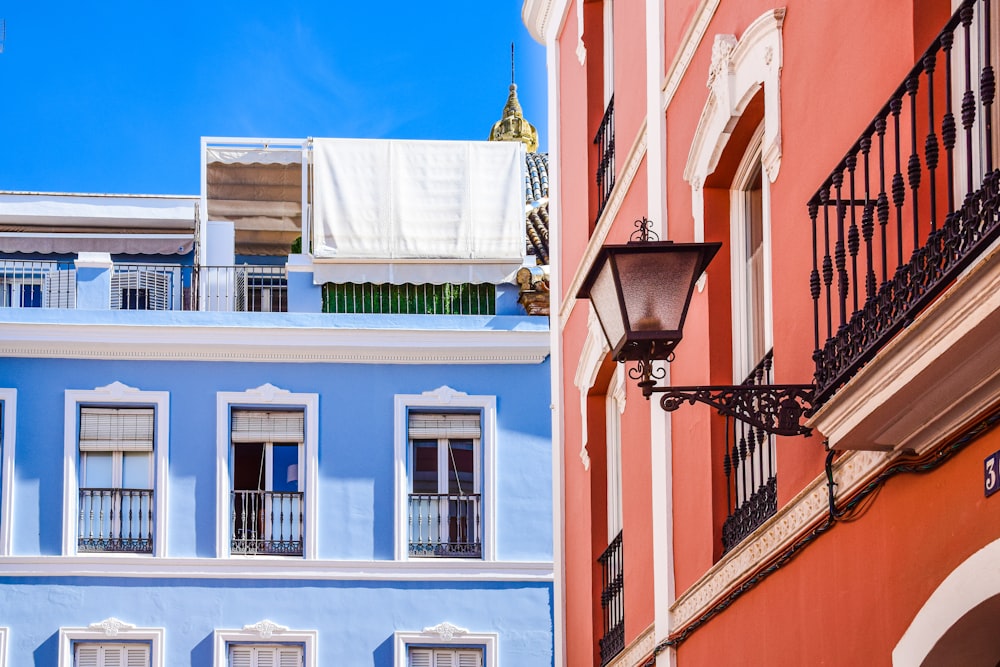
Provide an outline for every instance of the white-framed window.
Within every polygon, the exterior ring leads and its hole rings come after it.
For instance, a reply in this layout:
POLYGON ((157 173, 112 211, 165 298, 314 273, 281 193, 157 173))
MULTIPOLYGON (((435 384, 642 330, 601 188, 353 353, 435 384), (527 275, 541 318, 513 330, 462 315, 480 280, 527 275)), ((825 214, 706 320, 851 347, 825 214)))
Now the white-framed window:
POLYGON ((59 628, 59 667, 165 667, 163 636, 164 628, 140 628, 114 618, 109 618, 82 628, 59 628))
POLYGON ((151 553, 156 556, 166 555, 165 518, 168 471, 169 425, 169 392, 142 391, 117 382, 94 390, 69 390, 65 391, 64 520, 63 551, 65 555, 93 552, 151 553))
POLYGON ((244 392, 218 392, 217 400, 217 556, 222 557, 233 555, 288 555, 316 558, 316 535, 318 443, 318 394, 294 393, 267 384, 244 392))
POLYGON ((396 559, 426 556, 449 557, 472 557, 492 561, 495 557, 493 540, 495 472, 494 467, 496 400, 495 396, 473 396, 444 387, 423 394, 395 396, 395 421, 396 559))
MULTIPOLYGON (((10 555, 12 547, 12 534, 14 467, 15 437, 16 431, 16 402, 17 390, 12 388, 0 388, 0 556, 10 555)), ((0 650, 0 665, 3 665, 3 652, 0 650)))
POLYGON ((0 627, 0 667, 6 667, 7 663, 7 639, 8 629, 5 627, 0 627))
POLYGON ((266 619, 253 624, 246 625, 240 630, 214 630, 214 667, 318 667, 317 642, 318 632, 314 630, 292 630, 266 619))
POLYGON ((446 622, 430 627, 425 628, 420 632, 397 631, 394 635, 395 659, 393 667, 497 667, 499 660, 498 633, 483 633, 473 632, 446 622))
POLYGON ((614 47, 615 43, 614 36, 614 0, 603 0, 603 55, 604 61, 603 92, 605 109, 610 102, 614 92, 614 47))

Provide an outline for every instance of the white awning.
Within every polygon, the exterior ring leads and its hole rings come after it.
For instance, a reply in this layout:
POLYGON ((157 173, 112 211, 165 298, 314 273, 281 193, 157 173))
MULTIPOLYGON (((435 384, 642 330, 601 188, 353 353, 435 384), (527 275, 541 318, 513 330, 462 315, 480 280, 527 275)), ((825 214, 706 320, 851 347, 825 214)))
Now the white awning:
POLYGON ((524 146, 514 142, 474 142, 314 139, 314 214, 313 253, 316 259, 316 282, 501 282, 521 266, 525 252, 524 189, 524 146))
POLYGON ((84 252, 105 252, 113 254, 155 255, 187 254, 193 249, 193 234, 138 234, 32 233, 0 232, 0 253, 51 253, 70 254, 84 252))

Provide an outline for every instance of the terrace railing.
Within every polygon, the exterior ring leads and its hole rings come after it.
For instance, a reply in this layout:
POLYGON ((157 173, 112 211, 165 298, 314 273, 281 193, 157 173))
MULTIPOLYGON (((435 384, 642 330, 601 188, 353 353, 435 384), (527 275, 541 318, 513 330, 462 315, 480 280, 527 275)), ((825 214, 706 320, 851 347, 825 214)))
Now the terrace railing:
POLYGON ((599 220, 607 203, 615 183, 615 141, 614 118, 614 97, 612 94, 593 142, 598 147, 596 175, 595 173, 598 198, 598 204, 595 221, 599 220))
POLYGON ((624 583, 622 549, 622 534, 620 531, 598 559, 602 572, 602 589, 601 602, 603 621, 603 636, 598 640, 602 665, 607 664, 624 649, 624 583))
POLYGON ((231 494, 231 553, 245 555, 280 555, 301 556, 303 552, 304 505, 302 492, 281 492, 250 490, 233 490, 231 494))
POLYGON ((1000 175, 995 167, 994 102, 996 85, 993 64, 991 26, 994 0, 965 0, 808 203, 813 239, 810 291, 814 306, 816 406, 824 402, 940 294, 1000 236, 1000 175))
POLYGON ((0 259, 0 308, 76 308, 76 274, 72 262, 0 259))

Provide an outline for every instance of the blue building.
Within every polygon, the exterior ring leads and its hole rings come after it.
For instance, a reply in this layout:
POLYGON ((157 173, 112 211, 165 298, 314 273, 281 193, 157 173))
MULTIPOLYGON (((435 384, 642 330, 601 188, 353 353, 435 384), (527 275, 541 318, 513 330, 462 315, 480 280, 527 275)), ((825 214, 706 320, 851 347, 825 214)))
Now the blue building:
POLYGON ((433 666, 550 666, 553 659, 553 586, 549 328, 536 299, 545 286, 535 262, 545 260, 545 159, 516 142, 277 141, 206 138, 199 198, 0 193, 0 666, 433 666))

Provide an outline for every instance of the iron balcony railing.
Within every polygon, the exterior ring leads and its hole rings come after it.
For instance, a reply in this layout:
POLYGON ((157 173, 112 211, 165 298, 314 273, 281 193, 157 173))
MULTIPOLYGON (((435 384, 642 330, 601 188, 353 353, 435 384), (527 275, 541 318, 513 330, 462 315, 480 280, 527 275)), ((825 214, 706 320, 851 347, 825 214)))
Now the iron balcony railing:
POLYGON ((153 545, 153 491, 147 489, 98 488, 80 488, 79 497, 78 552, 110 552, 151 553, 153 545))
POLYGON ((231 494, 231 553, 243 555, 278 555, 301 556, 303 552, 304 506, 302 492, 281 492, 250 490, 233 490, 231 494))
MULTIPOLYGON (((723 466, 726 481, 727 503, 728 513, 722 528, 723 551, 728 552, 777 512, 775 445, 775 437, 734 417, 726 416, 726 444, 723 466)), ((769 351, 749 374, 742 385, 773 385, 773 351, 769 351)))
POLYGON ((607 664, 624 649, 624 587, 622 541, 622 532, 619 532, 598 559, 602 572, 602 587, 601 602, 603 622, 603 635, 599 641, 601 665, 607 664))
POLYGON ((614 118, 614 95, 610 99, 593 142, 597 147, 597 157, 596 180, 598 199, 597 211, 595 217, 595 224, 600 218, 611 194, 615 181, 615 141, 614 118))
POLYGON ((76 274, 72 262, 0 259, 0 308, 76 308, 76 274))
POLYGON ((192 267, 192 310, 233 312, 288 312, 287 274, 284 266, 243 265, 239 266, 208 266, 192 267))
POLYGON ((418 557, 482 558, 481 521, 481 494, 454 494, 409 494, 409 555, 418 557))
POLYGON ((994 0, 965 0, 896 90, 807 204, 812 224, 813 248, 810 290, 814 308, 816 406, 823 403, 955 280, 1000 234, 1000 175, 995 167, 994 107, 995 81, 990 27, 994 0))

